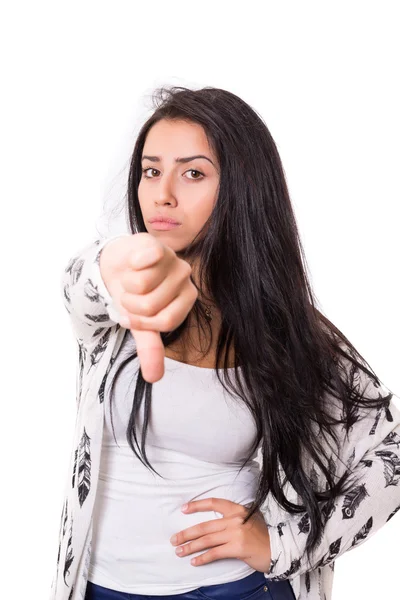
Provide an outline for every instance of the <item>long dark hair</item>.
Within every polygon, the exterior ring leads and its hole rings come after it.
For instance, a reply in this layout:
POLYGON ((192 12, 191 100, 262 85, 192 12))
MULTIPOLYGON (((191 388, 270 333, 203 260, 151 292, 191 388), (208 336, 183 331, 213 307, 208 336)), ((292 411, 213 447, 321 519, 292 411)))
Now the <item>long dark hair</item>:
MULTIPOLYGON (((127 197, 131 233, 147 232, 138 200, 138 187, 141 177, 141 157, 147 133, 161 119, 184 120, 201 125, 220 164, 220 184, 218 198, 210 218, 190 245, 183 251, 183 259, 199 258, 199 295, 191 311, 202 329, 210 326, 201 300, 203 282, 221 313, 222 324, 217 343, 216 374, 227 392, 240 397, 252 413, 257 427, 257 437, 243 468, 261 443, 262 467, 255 499, 243 523, 247 522, 271 493, 282 508, 290 513, 308 512, 311 526, 306 546, 308 558, 320 539, 326 514, 321 504, 329 508, 337 495, 347 493, 354 484, 349 467, 335 484, 332 462, 313 425, 333 438, 339 451, 342 441, 334 425, 345 424, 346 434, 359 417, 358 407, 362 405, 372 408, 388 407, 393 394, 371 398, 360 383, 366 380, 378 388, 381 382, 366 361, 344 335, 317 308, 307 273, 306 263, 282 165, 275 143, 267 127, 255 110, 233 93, 212 87, 193 90, 182 87, 161 87, 153 94, 156 110, 140 129, 130 164, 127 197), (321 490, 314 489, 316 484, 302 461, 306 454, 313 469, 318 465, 326 480, 321 490), (294 504, 287 499, 282 488, 288 481, 305 504, 294 504), (342 418, 334 419, 330 402, 324 402, 327 393, 340 400, 342 418), (233 382, 227 370, 229 349, 233 345, 235 359, 233 382), (284 483, 278 476, 281 468, 285 477, 284 483)), ((133 451, 144 465, 156 472, 147 459, 145 445, 153 385, 143 379, 139 367, 131 414, 127 429, 127 440, 133 451), (135 430, 135 420, 144 395, 145 399, 143 428, 140 449, 143 459, 134 448, 139 446, 135 430)), ((162 332, 161 336, 165 347, 180 338, 187 328, 189 315, 173 332, 162 332)), ((136 352, 120 365, 110 388, 111 398, 116 378, 127 363, 137 357, 136 352)))

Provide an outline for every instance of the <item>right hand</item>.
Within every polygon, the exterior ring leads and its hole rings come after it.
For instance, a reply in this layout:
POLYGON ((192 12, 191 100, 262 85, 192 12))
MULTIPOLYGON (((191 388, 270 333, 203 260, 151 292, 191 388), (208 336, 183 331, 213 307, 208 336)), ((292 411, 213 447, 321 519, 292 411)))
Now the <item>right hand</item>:
POLYGON ((135 340, 143 378, 150 383, 158 381, 164 374, 164 365, 165 351, 159 332, 173 331, 183 322, 192 308, 198 296, 197 288, 190 279, 192 270, 188 262, 179 258, 173 250, 150 234, 144 232, 118 238, 105 245, 100 255, 100 268, 102 277, 111 296, 121 315, 128 317, 130 330, 135 340), (154 258, 140 258, 140 252, 150 249, 154 251, 154 258))

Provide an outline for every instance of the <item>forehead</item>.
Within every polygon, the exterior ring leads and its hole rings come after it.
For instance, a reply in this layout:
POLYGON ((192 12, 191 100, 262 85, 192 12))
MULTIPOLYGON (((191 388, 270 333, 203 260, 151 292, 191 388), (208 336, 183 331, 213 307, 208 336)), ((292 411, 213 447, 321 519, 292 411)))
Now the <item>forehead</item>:
POLYGON ((161 120, 151 127, 146 138, 143 150, 143 154, 152 154, 161 155, 167 157, 174 157, 200 153, 200 152, 212 154, 205 132, 202 126, 198 124, 184 121, 175 121, 161 120))

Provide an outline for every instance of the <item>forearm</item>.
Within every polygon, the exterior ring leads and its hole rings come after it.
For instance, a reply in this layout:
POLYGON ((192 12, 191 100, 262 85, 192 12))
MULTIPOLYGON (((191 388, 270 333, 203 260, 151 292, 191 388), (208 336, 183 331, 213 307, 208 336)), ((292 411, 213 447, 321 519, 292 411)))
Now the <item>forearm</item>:
POLYGON ((104 251, 108 250, 108 244, 112 244, 115 239, 122 236, 118 235, 96 240, 83 248, 70 259, 63 273, 62 280, 63 302, 66 309, 70 316, 75 337, 88 347, 92 344, 103 334, 105 329, 112 327, 118 323, 119 313, 115 307, 103 276, 104 271, 107 279, 107 261, 101 260, 101 268, 99 263, 104 251))
MULTIPOLYGON (((269 526, 271 553, 271 563, 269 572, 265 573, 266 577, 277 580, 290 578, 333 562, 345 552, 359 546, 374 535, 396 512, 400 507, 400 411, 393 398, 387 408, 371 409, 366 417, 355 424, 352 438, 341 458, 351 469, 357 481, 351 491, 336 498, 328 514, 324 514, 325 522, 322 535, 316 548, 311 554, 308 562, 305 548, 310 529, 310 520, 307 512, 295 515, 269 526)), ((380 387, 376 394, 386 395, 384 387, 380 387)))

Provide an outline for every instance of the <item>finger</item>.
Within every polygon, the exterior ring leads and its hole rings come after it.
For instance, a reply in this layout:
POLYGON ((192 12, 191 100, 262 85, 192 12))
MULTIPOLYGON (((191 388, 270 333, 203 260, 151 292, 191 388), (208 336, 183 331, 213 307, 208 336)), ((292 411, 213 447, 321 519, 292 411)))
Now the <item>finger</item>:
POLYGON ((136 255, 134 261, 132 259, 128 269, 127 268, 121 276, 121 282, 125 292, 132 294, 144 295, 150 293, 160 285, 165 279, 165 269, 160 269, 160 260, 153 257, 153 260, 147 259, 145 263, 141 261, 139 266, 136 255))
POLYGON ((132 253, 129 259, 129 265, 136 270, 140 270, 154 265, 158 263, 164 256, 164 250, 161 244, 154 245, 154 243, 151 247, 143 249, 137 252, 132 253))
POLYGON ((216 546, 219 546, 223 544, 227 544, 230 540, 229 532, 225 531, 221 531, 219 532, 204 536, 180 546, 175 549, 176 554, 180 557, 187 556, 192 554, 206 549, 210 549, 216 546))
POLYGON ((141 331, 148 331, 167 332, 175 330, 186 318, 190 312, 197 297, 197 290, 189 280, 187 284, 180 292, 178 296, 170 302, 168 306, 152 317, 141 316, 130 313, 128 315, 131 324, 131 328, 141 331))
MULTIPOLYGON (((167 276, 162 278, 149 292, 137 292, 133 291, 132 279, 136 276, 129 273, 124 282, 125 291, 121 297, 121 303, 128 312, 138 316, 153 317, 170 304, 175 298, 189 287, 193 287, 193 295, 198 292, 188 276, 191 271, 187 263, 182 262, 180 266, 167 276), (131 282, 128 283, 128 277, 131 277, 131 282)), ((154 278, 154 274, 149 273, 149 281, 154 278)), ((142 280, 142 287, 148 288, 142 280)))
POLYGON ((181 531, 175 535, 176 541, 172 542, 170 539, 172 545, 176 546, 201 537, 216 533, 222 531, 226 529, 227 524, 226 520, 222 519, 217 519, 204 522, 198 524, 181 531))
POLYGON ((211 510, 220 513, 225 516, 228 516, 239 513, 245 513, 246 510, 244 506, 238 503, 236 503, 227 499, 215 497, 211 497, 189 502, 187 509, 184 510, 185 514, 193 512, 211 510))
MULTIPOLYGON (((173 250, 163 244, 157 243, 158 244, 131 254, 128 261, 128 268, 127 273, 123 275, 122 281, 125 289, 133 293, 137 293, 141 294, 150 292, 161 283, 165 276, 163 272, 169 270, 170 263, 176 261, 176 255, 173 250), (137 278, 129 276, 136 271, 140 271, 139 284, 137 278), (164 265, 164 269, 159 269, 161 261, 164 265), (150 275, 143 274, 148 268, 150 275)), ((181 259, 181 262, 186 262, 181 259)))
POLYGON ((164 374, 164 367, 165 349, 160 335, 158 331, 138 331, 131 328, 131 331, 136 343, 137 352, 141 370, 144 380, 150 383, 154 383, 162 378, 164 374))
POLYGON ((212 562, 216 560, 224 559, 229 558, 240 558, 240 549, 233 543, 227 540, 227 542, 212 548, 206 552, 194 558, 189 562, 193 565, 198 566, 212 562))

